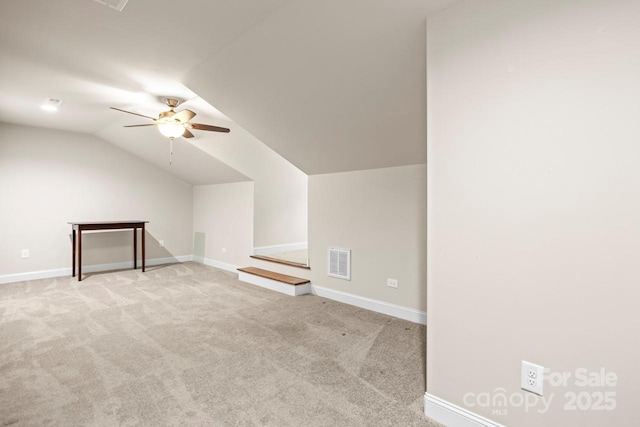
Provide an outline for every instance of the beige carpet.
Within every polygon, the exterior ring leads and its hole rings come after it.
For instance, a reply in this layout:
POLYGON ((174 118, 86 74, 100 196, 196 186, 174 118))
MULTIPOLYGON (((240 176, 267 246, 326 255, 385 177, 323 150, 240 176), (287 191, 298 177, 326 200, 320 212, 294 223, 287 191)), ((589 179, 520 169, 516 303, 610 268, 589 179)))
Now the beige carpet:
POLYGON ((302 249, 298 250, 286 251, 272 253, 265 256, 273 258, 305 265, 307 265, 308 257, 308 249, 302 249))
POLYGON ((425 327, 313 296, 290 297, 236 281, 234 274, 193 263, 149 268, 146 274, 131 270, 90 275, 80 283, 68 277, 0 285, 0 425, 32 426, 49 425, 147 426, 180 425, 211 426, 433 426, 423 416, 425 327))

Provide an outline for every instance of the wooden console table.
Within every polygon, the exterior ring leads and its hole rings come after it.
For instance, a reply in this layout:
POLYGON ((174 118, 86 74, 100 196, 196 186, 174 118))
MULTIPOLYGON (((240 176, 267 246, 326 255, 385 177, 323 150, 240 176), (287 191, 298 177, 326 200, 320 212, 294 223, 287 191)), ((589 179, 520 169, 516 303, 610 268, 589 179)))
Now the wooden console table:
POLYGON ((72 226, 72 277, 76 276, 76 251, 77 253, 78 277, 78 281, 82 281, 82 231, 97 230, 108 230, 133 229, 133 243, 134 249, 133 253, 134 269, 137 269, 137 230, 141 228, 141 235, 142 271, 145 272, 145 225, 149 221, 104 221, 100 222, 69 222, 72 226), (76 240, 77 241, 77 252, 76 250, 76 240))

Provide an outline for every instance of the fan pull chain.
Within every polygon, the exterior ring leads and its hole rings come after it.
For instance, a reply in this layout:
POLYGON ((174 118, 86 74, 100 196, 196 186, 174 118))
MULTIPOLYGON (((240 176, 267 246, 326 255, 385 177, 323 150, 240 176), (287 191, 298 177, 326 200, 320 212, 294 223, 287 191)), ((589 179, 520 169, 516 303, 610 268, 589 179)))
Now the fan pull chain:
POLYGON ((173 139, 175 138, 170 138, 169 162, 170 165, 172 165, 172 161, 173 147, 173 139))

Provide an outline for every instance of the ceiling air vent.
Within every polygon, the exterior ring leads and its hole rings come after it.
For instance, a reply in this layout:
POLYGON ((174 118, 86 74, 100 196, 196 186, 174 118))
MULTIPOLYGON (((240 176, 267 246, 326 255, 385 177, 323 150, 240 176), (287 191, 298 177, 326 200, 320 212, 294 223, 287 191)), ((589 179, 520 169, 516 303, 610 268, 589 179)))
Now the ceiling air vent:
POLYGON ((121 12, 124 8, 128 1, 129 0, 93 0, 96 2, 103 5, 121 12))
POLYGON ((350 249, 330 248, 328 250, 328 274, 329 276, 347 280, 350 280, 350 249))

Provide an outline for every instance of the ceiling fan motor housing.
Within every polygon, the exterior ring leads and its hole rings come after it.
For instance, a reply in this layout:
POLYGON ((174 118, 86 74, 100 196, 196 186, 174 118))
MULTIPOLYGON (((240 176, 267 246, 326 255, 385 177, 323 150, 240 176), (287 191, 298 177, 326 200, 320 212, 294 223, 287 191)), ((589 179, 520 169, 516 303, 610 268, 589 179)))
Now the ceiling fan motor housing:
POLYGON ((181 102, 180 100, 173 98, 165 98, 164 100, 167 105, 172 109, 177 107, 181 102))
POLYGON ((162 111, 159 115, 159 120, 172 118, 171 117, 176 114, 175 111, 171 110, 163 112, 162 111))

